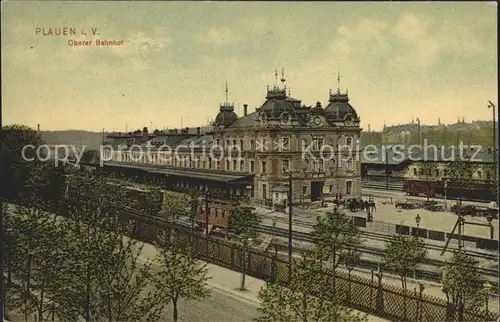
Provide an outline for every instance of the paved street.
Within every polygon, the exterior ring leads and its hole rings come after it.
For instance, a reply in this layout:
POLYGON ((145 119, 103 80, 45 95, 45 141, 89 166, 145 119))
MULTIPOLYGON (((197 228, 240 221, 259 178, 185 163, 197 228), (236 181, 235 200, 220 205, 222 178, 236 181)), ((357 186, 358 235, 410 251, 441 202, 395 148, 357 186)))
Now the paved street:
MULTIPOLYGON (((251 321, 258 316, 257 309, 258 305, 237 298, 231 295, 215 289, 211 293, 210 297, 200 301, 187 301, 181 300, 178 307, 179 311, 179 322, 210 321, 241 321, 247 322, 251 321)), ((171 306, 169 306, 166 316, 166 321, 172 321, 172 315, 171 306)))

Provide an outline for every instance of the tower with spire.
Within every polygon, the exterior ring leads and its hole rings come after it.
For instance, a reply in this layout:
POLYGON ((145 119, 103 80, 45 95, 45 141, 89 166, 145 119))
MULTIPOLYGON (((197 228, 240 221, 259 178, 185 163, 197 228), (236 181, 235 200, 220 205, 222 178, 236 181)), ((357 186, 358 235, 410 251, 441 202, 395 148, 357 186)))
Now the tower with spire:
POLYGON ((220 105, 219 112, 216 118, 215 123, 216 125, 221 126, 226 126, 230 124, 236 120, 238 118, 234 111, 234 103, 229 103, 228 96, 228 83, 226 80, 225 89, 225 102, 221 104, 220 105))
POLYGON ((287 97, 286 88, 286 80, 284 74, 284 68, 282 68, 282 72, 281 77, 279 80, 281 82, 282 86, 280 87, 278 82, 278 73, 277 69, 275 69, 275 74, 274 72, 275 80, 274 84, 271 89, 268 85, 267 88, 267 94, 266 98, 285 98, 287 97))

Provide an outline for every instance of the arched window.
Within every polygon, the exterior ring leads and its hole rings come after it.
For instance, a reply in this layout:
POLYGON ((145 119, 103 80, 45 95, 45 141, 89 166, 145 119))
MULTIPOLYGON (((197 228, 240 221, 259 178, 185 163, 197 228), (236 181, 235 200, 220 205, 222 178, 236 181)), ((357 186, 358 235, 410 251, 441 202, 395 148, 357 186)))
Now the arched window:
POLYGON ((351 194, 352 186, 352 181, 347 181, 346 184, 346 194, 349 195, 351 194))

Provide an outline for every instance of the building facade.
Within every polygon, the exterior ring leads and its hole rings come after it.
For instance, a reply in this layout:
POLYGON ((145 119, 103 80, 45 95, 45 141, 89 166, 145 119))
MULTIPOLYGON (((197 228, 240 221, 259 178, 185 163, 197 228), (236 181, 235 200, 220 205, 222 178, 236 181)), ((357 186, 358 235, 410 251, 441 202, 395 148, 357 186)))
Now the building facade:
POLYGON ((230 195, 244 196, 269 203, 282 203, 287 197, 290 175, 292 184, 292 198, 294 203, 313 202, 340 194, 344 196, 361 196, 361 168, 359 155, 360 119, 355 109, 350 105, 348 93, 330 92, 325 108, 319 101, 313 107, 305 105, 286 94, 286 86, 282 78, 282 86, 268 87, 264 103, 254 111, 248 113, 248 106, 244 104, 244 114, 240 117, 234 112, 234 104, 228 103, 226 87, 226 102, 221 104, 211 131, 202 132, 200 128, 149 132, 147 128, 129 133, 113 133, 108 135, 105 143, 110 146, 104 148, 102 153, 105 166, 145 168, 157 174, 164 173, 176 185, 188 185, 203 189, 215 187, 228 190, 230 195))

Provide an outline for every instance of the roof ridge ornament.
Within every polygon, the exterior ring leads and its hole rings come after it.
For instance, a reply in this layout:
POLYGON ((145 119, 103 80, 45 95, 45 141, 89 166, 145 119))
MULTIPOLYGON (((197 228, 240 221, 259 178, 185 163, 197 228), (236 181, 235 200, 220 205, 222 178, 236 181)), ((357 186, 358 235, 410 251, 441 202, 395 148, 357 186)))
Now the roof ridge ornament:
POLYGON ((338 82, 337 93, 340 94, 340 73, 338 68, 338 80, 337 78, 338 82))

